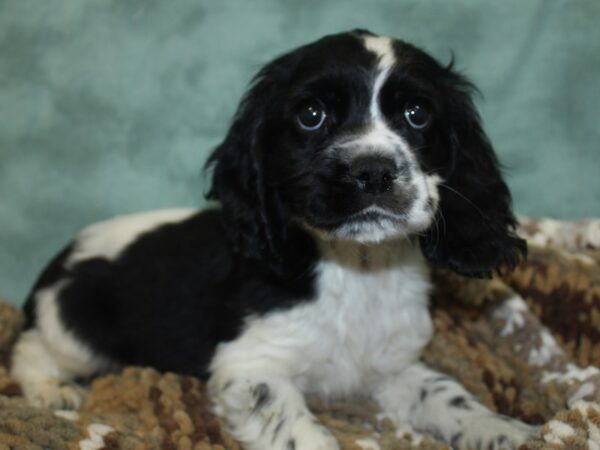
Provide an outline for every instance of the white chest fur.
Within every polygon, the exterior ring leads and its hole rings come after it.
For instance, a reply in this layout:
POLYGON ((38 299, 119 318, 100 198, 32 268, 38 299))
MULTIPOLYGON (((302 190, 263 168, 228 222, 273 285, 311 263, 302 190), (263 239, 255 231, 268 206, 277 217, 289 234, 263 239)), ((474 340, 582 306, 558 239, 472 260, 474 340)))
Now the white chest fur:
MULTIPOLYGON (((315 306, 316 319, 328 337, 321 341, 321 350, 328 353, 327 364, 321 365, 321 370, 336 371, 338 383, 344 378, 346 382, 339 385, 352 391, 356 387, 377 383, 380 375, 398 370, 415 361, 431 336, 432 326, 427 304, 430 287, 428 271, 418 248, 407 241, 397 241, 368 246, 351 243, 329 244, 323 247, 323 261, 320 265, 319 294, 315 306)), ((330 379, 334 373, 322 375, 330 379)))
POLYGON ((432 326, 427 306, 430 285, 426 266, 417 246, 404 240, 369 246, 352 243, 323 243, 321 247, 323 258, 317 269, 317 296, 314 300, 283 311, 277 311, 261 317, 250 318, 242 335, 234 341, 220 347, 213 362, 213 370, 225 366, 235 366, 242 371, 268 371, 288 377, 292 377, 303 390, 331 395, 363 392, 378 383, 380 375, 400 370, 415 361, 431 336, 432 326))

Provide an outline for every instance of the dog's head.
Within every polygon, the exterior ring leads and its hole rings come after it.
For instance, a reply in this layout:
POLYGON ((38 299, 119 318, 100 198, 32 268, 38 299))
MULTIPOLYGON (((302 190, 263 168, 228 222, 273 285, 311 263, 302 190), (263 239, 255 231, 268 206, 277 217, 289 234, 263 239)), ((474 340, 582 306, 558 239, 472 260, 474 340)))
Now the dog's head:
POLYGON ((462 274, 484 276, 504 265, 513 266, 525 250, 525 244, 513 234, 515 220, 510 207, 510 194, 501 176, 495 154, 482 128, 471 98, 474 88, 465 78, 410 44, 359 30, 328 36, 275 59, 258 73, 240 105, 228 135, 207 163, 214 166, 214 177, 209 196, 221 201, 225 228, 235 247, 246 257, 265 262, 271 267, 281 271, 290 252, 288 248, 299 228, 310 228, 332 239, 375 242, 400 236, 418 237, 424 254, 434 265, 450 268, 462 274))

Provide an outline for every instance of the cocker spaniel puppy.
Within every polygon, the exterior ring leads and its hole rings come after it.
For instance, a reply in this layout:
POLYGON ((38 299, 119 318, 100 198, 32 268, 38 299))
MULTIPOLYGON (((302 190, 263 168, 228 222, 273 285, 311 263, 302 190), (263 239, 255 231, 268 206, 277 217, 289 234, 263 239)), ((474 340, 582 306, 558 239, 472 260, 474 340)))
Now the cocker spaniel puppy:
POLYGON ((25 306, 29 323, 14 351, 12 371, 31 403, 56 407, 77 407, 82 397, 73 380, 126 364, 144 365, 207 378, 215 412, 223 418, 232 434, 251 450, 337 450, 335 438, 308 411, 303 394, 314 393, 324 396, 369 395, 398 426, 430 432, 459 449, 513 449, 533 433, 533 427, 491 412, 455 381, 419 363, 419 355, 433 333, 428 304, 431 288, 428 264, 471 276, 487 276, 499 267, 513 267, 525 251, 525 243, 514 235, 509 193, 471 98, 474 87, 462 76, 406 42, 358 30, 325 37, 275 59, 259 71, 241 103, 228 134, 207 162, 214 171, 209 197, 220 202, 220 209, 159 211, 116 218, 85 228, 41 275, 25 306))

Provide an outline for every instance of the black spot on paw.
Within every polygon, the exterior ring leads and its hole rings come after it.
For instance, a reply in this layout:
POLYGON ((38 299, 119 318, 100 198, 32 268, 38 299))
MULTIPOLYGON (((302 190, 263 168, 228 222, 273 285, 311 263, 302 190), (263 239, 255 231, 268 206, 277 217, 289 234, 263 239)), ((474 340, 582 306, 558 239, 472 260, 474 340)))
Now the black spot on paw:
POLYGON ((427 389, 423 388, 421 388, 420 393, 420 401, 422 402, 427 398, 428 394, 428 393, 427 389))
POLYGON ((463 435, 462 431, 451 436, 450 443, 453 447, 455 447, 459 444, 463 437, 463 435))
POLYGON ((496 439, 498 445, 502 445, 509 444, 509 440, 507 436, 503 434, 501 435, 499 435, 496 439))
POLYGON ((456 396, 449 400, 448 405, 453 408, 468 410, 472 409, 468 401, 465 397, 461 396, 456 396))
POLYGON ((432 383, 437 383, 442 382, 449 381, 452 379, 449 377, 444 375, 440 375, 429 379, 425 381, 432 383))
POLYGON ((255 404, 253 410, 255 412, 263 408, 267 405, 272 401, 272 397, 269 388, 266 383, 260 383, 253 388, 252 394, 255 400, 255 404))
POLYGON ((446 391, 448 387, 446 386, 438 386, 432 390, 432 394, 437 394, 446 391))
POLYGON ((285 423, 285 419, 280 419, 273 431, 272 443, 273 445, 278 436, 281 431, 282 428, 285 423))
POLYGON ((296 443, 294 439, 292 438, 293 439, 289 439, 286 446, 286 450, 295 450, 296 448, 296 443))

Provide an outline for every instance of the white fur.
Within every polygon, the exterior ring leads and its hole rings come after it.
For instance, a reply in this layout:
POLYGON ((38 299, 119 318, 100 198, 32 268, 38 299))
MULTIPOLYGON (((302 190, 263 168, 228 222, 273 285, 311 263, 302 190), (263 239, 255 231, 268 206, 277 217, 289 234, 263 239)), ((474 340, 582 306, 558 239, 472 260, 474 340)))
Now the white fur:
POLYGON ((272 411, 283 411, 281 419, 285 421, 276 437, 282 442, 275 448, 284 448, 289 439, 294 439, 296 448, 338 448, 327 432, 310 432, 312 416, 305 405, 301 391, 330 395, 343 395, 373 390, 385 374, 400 370, 415 361, 432 334, 432 325, 427 309, 427 300, 430 287, 424 262, 418 249, 406 240, 398 240, 390 244, 372 247, 349 242, 320 241, 324 258, 317 270, 319 279, 316 299, 288 310, 277 311, 262 317, 250 317, 240 337, 230 343, 220 345, 211 365, 213 376, 210 381, 210 388, 216 402, 216 411, 228 419, 231 430, 241 442, 254 442, 257 448, 269 448, 261 438, 271 439, 276 423, 270 423, 272 411), (259 414, 248 414, 252 399, 251 392, 260 382, 268 385, 274 401, 259 414))
POLYGON ((381 112, 379 106, 379 97, 381 89, 394 65, 396 61, 391 39, 385 37, 365 36, 364 43, 366 49, 375 54, 378 58, 378 71, 373 84, 371 93, 370 110, 372 123, 372 127, 368 135, 370 140, 375 142, 383 140, 388 140, 390 135, 397 137, 396 133, 389 129, 381 112))
POLYGON ((62 281, 54 285, 38 291, 35 295, 37 326, 23 333, 14 348, 11 375, 20 382, 27 398, 35 404, 52 406, 56 408, 69 407, 77 407, 81 400, 81 389, 75 385, 66 382, 78 377, 90 376, 97 371, 109 368, 108 362, 100 358, 78 340, 73 337, 69 331, 65 329, 60 318, 56 299, 62 289, 67 285, 68 281, 62 281))
POLYGON ((427 307, 427 300, 430 287, 426 267, 418 249, 408 241, 398 240, 390 244, 371 247, 350 242, 322 242, 323 259, 318 268, 319 278, 316 299, 288 310, 278 311, 259 317, 251 317, 240 337, 231 343, 221 345, 213 361, 212 370, 220 374, 226 367, 243 364, 245 371, 262 370, 276 362, 277 368, 274 373, 294 377, 295 382, 304 389, 311 390, 324 394, 344 394, 364 388, 366 382, 373 384, 378 374, 401 368, 414 361, 431 336, 432 329, 427 307))
POLYGON ((454 380, 438 373, 419 363, 415 363, 399 374, 391 372, 378 387, 374 396, 387 416, 400 427, 412 426, 418 430, 426 431, 449 443, 456 449, 472 449, 476 448, 497 449, 515 448, 531 436, 535 429, 516 420, 494 414, 476 400, 464 387, 454 380))
POLYGON ((450 441, 454 438, 457 448, 469 448, 481 440, 494 449, 512 448, 532 434, 534 429, 517 421, 497 416, 480 404, 457 382, 418 363, 421 351, 431 337, 432 326, 427 303, 430 288, 427 269, 418 247, 407 240, 400 239, 376 245, 362 245, 355 242, 319 241, 323 259, 318 268, 318 295, 313 301, 259 317, 250 317, 241 335, 234 341, 220 345, 212 362, 209 388, 215 403, 215 412, 225 418, 230 431, 250 449, 312 449, 335 450, 338 446, 331 434, 316 421, 305 404, 303 393, 331 396, 368 395, 378 401, 384 413, 400 426, 410 425, 450 441), (468 408, 454 407, 450 401, 461 396, 468 408), (269 392, 268 401, 259 402, 257 394, 261 390, 269 392))
POLYGON ((79 233, 75 240, 75 248, 67 260, 66 266, 70 267, 83 260, 96 257, 101 257, 111 260, 116 259, 124 249, 142 234, 165 224, 180 222, 198 212, 196 209, 186 208, 165 209, 142 213, 125 215, 96 223, 85 228, 79 233))
POLYGON ((391 38, 383 36, 371 36, 367 35, 362 38, 366 49, 375 54, 379 58, 379 62, 378 66, 380 70, 389 70, 396 62, 395 53, 393 49, 393 43, 391 38))

